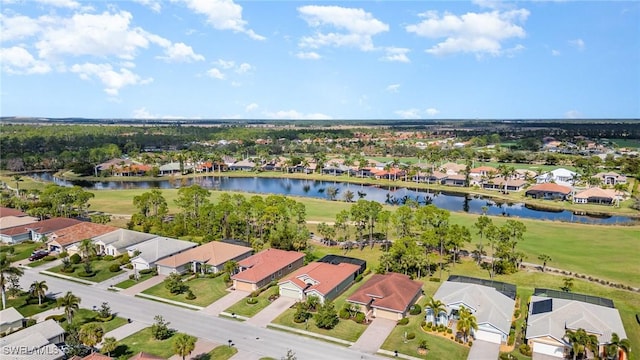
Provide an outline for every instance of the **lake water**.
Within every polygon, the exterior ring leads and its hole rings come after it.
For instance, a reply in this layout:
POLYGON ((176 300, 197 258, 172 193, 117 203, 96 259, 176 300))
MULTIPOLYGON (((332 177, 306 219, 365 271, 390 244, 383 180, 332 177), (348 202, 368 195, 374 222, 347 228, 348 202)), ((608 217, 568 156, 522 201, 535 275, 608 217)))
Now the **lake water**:
POLYGON ((599 224, 618 224, 638 222, 637 219, 625 216, 617 216, 577 215, 570 211, 562 210, 557 211, 533 208, 522 203, 503 203, 492 199, 450 192, 435 192, 424 189, 415 189, 400 187, 385 187, 325 181, 279 178, 205 176, 173 181, 166 180, 150 181, 108 181, 102 182, 68 181, 57 178, 48 173, 31 174, 31 176, 65 186, 79 185, 87 189, 97 190, 112 189, 150 189, 154 188, 165 189, 196 184, 208 189, 249 192, 264 194, 274 194, 329 199, 329 187, 337 189, 336 200, 344 200, 344 195, 348 190, 354 194, 353 202, 360 198, 393 204, 402 204, 408 199, 415 200, 422 204, 429 203, 451 211, 462 211, 475 214, 481 214, 484 206, 488 208, 487 215, 506 216, 511 217, 599 224))

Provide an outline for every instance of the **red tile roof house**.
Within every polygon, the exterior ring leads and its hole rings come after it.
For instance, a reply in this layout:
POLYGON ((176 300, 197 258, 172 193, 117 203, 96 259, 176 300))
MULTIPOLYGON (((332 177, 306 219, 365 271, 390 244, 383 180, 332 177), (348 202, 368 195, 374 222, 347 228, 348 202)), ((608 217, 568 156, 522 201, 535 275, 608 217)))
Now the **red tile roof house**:
POLYGON ((213 241, 171 256, 156 262, 157 270, 160 275, 168 275, 172 273, 179 273, 181 274, 190 270, 194 272, 204 272, 206 271, 216 273, 222 271, 225 263, 229 261, 240 261, 252 255, 253 249, 249 247, 241 246, 218 241, 213 241))
POLYGON ((533 185, 525 192, 525 196, 530 196, 536 199, 554 200, 555 199, 566 200, 573 190, 569 187, 560 185, 553 183, 543 183, 541 184, 533 185))
POLYGON ((0 242, 8 244, 14 244, 29 240, 30 240, 29 231, 23 226, 18 226, 14 227, 0 230, 0 242))
POLYGON ((366 315, 367 319, 379 317, 394 320, 399 320, 405 317, 410 308, 422 296, 422 282, 411 280, 409 276, 397 273, 388 273, 386 274, 375 274, 347 299, 346 301, 360 306, 360 310, 366 315))
POLYGON ((233 287, 238 290, 249 291, 251 292, 259 289, 269 284, 270 282, 280 278, 303 266, 305 254, 298 252, 275 249, 267 249, 261 252, 242 260, 238 263, 239 267, 239 272, 231 277, 233 281, 233 287))
POLYGON ((333 300, 350 286, 354 282, 360 268, 360 266, 347 263, 334 264, 318 262, 313 262, 299 269, 285 279, 278 283, 281 296, 287 297, 303 301, 305 301, 308 296, 313 295, 318 297, 320 302, 323 303, 327 300, 333 300))
POLYGON ((0 219, 1 217, 10 216, 16 216, 18 217, 22 216, 26 216, 27 214, 17 209, 10 208, 4 207, 0 207, 0 219))
POLYGON ((47 243, 48 251, 56 251, 60 252, 64 251, 68 251, 70 255, 77 253, 78 251, 76 244, 86 239, 90 239, 119 229, 111 226, 87 222, 81 222, 81 223, 62 229, 51 234, 50 239, 47 243))
POLYGON ((49 238, 49 235, 59 230, 81 223, 81 221, 76 219, 57 217, 45 220, 26 226, 26 228, 30 234, 31 240, 36 241, 45 241, 45 237, 49 238))

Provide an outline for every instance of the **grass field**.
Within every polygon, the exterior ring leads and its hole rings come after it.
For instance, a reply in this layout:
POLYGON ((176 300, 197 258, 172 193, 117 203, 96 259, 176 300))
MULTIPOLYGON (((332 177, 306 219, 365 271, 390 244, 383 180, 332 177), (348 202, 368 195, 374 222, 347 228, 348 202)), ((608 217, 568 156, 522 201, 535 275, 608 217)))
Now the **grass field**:
POLYGON ((28 258, 31 254, 31 253, 42 245, 42 243, 37 243, 29 241, 13 245, 4 245, 0 246, 0 252, 7 254, 9 258, 12 262, 23 260, 28 258))
POLYGON ((101 282, 111 278, 120 274, 124 271, 120 270, 117 272, 110 272, 109 267, 113 264, 120 264, 120 259, 116 259, 111 261, 99 260, 95 260, 91 262, 91 267, 95 275, 88 277, 83 277, 78 274, 84 271, 84 267, 82 263, 74 265, 74 269, 73 273, 66 273, 61 271, 63 265, 59 265, 47 270, 49 271, 61 274, 61 275, 70 276, 80 279, 96 282, 101 282))
POLYGON ((138 280, 127 279, 115 285, 115 287, 122 289, 126 289, 144 281, 154 276, 151 272, 147 274, 140 274, 138 280))
POLYGON ((30 317, 34 315, 48 310, 56 308, 57 304, 55 299, 47 297, 42 299, 42 305, 38 305, 38 299, 30 297, 26 291, 22 294, 14 298, 7 295, 6 304, 7 304, 7 308, 12 307, 16 309, 20 314, 26 318, 30 317))
POLYGON ((255 304, 248 304, 247 302, 248 296, 242 299, 232 306, 225 310, 225 312, 230 313, 234 313, 238 315, 248 317, 252 317, 270 304, 269 296, 279 289, 275 286, 262 292, 260 295, 255 298, 258 302, 255 304))
MULTIPOLYGON (((96 319, 99 314, 95 311, 87 309, 79 309, 74 316, 72 320, 74 324, 81 326, 85 324, 98 321, 96 319)), ((126 319, 118 317, 114 317, 112 320, 104 322, 99 322, 103 329, 105 334, 127 323, 126 319)))
POLYGON ((198 357, 199 360, 224 360, 229 359, 235 355, 239 351, 234 347, 230 347, 227 345, 220 345, 215 348, 208 353, 203 356, 198 357))
POLYGON ((172 347, 173 337, 163 340, 155 340, 152 335, 150 328, 146 328, 118 342, 119 346, 111 354, 112 357, 117 358, 128 358, 140 352, 152 354, 167 359, 171 357, 174 353, 172 347))
POLYGON ((164 282, 158 284, 142 292, 145 294, 156 296, 175 301, 183 302, 189 304, 199 306, 207 306, 226 295, 227 293, 226 289, 227 287, 224 281, 224 276, 219 276, 215 278, 198 278, 190 280, 185 283, 196 297, 196 299, 190 300, 186 299, 186 293, 173 295, 165 286, 164 282))

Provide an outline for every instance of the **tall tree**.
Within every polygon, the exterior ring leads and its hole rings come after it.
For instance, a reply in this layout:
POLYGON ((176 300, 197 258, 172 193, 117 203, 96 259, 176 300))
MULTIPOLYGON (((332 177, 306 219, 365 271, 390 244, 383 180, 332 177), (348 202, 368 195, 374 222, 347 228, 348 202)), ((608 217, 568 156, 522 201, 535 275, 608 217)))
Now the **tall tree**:
POLYGON ((48 287, 46 283, 46 281, 39 281, 35 280, 31 285, 29 291, 30 295, 38 298, 39 304, 40 306, 42 303, 42 298, 45 297, 48 287))
POLYGON ((2 305, 3 311, 6 307, 6 286, 8 282, 8 277, 12 275, 17 276, 23 276, 23 270, 18 267, 12 265, 11 261, 5 253, 0 253, 0 285, 2 300, 2 305))
POLYGON ((464 343, 468 342, 468 337, 470 334, 471 330, 478 330, 478 325, 476 317, 471 313, 471 311, 463 306, 461 306, 459 310, 459 318, 456 325, 458 331, 460 331, 463 335, 464 343))
POLYGON ((110 353, 117 349, 118 345, 118 342, 115 337, 108 337, 103 339, 102 343, 101 352, 107 354, 107 356, 110 356, 110 353))
POLYGON ((439 314, 443 312, 446 312, 446 307, 444 303, 440 300, 436 300, 435 298, 431 297, 430 297, 426 306, 432 310, 434 317, 434 323, 437 327, 438 324, 439 314))
POLYGON ((550 256, 546 254, 542 254, 538 256, 538 260, 542 261, 543 263, 542 268, 542 272, 545 272, 547 262, 550 262, 552 260, 550 256))
POLYGON ((92 348, 101 342, 104 335, 104 329, 100 323, 96 322, 92 322, 82 325, 78 333, 80 341, 85 345, 92 348))
POLYGON ((69 290, 64 296, 57 299, 57 308, 63 308, 67 319, 67 323, 70 324, 72 323, 73 317, 76 311, 79 310, 79 306, 81 299, 75 295, 69 290))
POLYGON ((195 349, 195 345, 197 338, 187 334, 179 333, 174 336, 173 342, 173 350, 175 355, 181 356, 183 360, 185 360, 186 356, 190 355, 193 351, 195 349))
MULTIPOLYGON (((477 221, 474 223, 474 227, 477 229, 477 233, 480 237, 479 248, 483 248, 483 239, 486 234, 487 228, 493 223, 491 219, 483 213, 482 215, 478 217, 477 221)), ((478 265, 480 265, 482 258, 481 254, 477 258, 478 262, 478 265)))

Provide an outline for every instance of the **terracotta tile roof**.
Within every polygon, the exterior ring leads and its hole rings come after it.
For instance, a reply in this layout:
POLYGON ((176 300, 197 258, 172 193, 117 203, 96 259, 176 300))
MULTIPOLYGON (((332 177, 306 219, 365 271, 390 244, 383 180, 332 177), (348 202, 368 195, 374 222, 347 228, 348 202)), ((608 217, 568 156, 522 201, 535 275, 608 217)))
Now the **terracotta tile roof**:
POLYGON ((82 358, 82 360, 111 360, 114 358, 98 353, 99 352, 94 352, 82 358))
POLYGON ((23 226, 18 226, 14 227, 0 230, 0 234, 8 236, 13 236, 21 234, 25 234, 28 233, 28 229, 23 226))
POLYGON ((37 233, 46 234, 52 232, 81 223, 81 221, 79 220, 69 218, 58 217, 45 220, 26 226, 26 229, 31 230, 37 233))
POLYGON ((232 279, 239 280, 251 283, 257 283, 275 273, 279 270, 285 268, 289 265, 305 257, 304 253, 274 249, 270 248, 249 257, 238 262, 239 266, 247 269, 233 276, 232 279))
POLYGON ((81 222, 81 223, 59 230, 53 233, 50 238, 61 246, 67 246, 83 240, 88 239, 111 232, 116 230, 119 228, 100 224, 88 222, 81 222))
POLYGON ((565 194, 570 194, 572 190, 571 189, 570 187, 560 185, 552 183, 544 183, 540 184, 537 184, 530 187, 527 191, 536 191, 551 192, 555 192, 565 194))
POLYGON ((326 295, 349 277, 353 277, 356 272, 360 270, 360 266, 346 263, 341 263, 336 265, 328 263, 317 262, 313 262, 299 269, 278 284, 291 282, 301 289, 307 289, 307 291, 315 290, 321 294, 326 295), (307 288, 307 284, 304 279, 311 279, 315 284, 307 288))
MULTIPOLYGON (((506 182, 508 186, 512 186, 521 187, 527 184, 527 181, 520 179, 510 179, 506 182)), ((487 183, 502 186, 504 186, 505 182, 505 178, 500 177, 489 180, 487 183)))
POLYGON ((496 173, 499 171, 495 168, 490 166, 479 166, 481 167, 474 168, 470 170, 470 173, 478 173, 485 172, 489 173, 494 172, 492 173, 496 173))
POLYGON ((597 187, 593 187, 582 191, 574 195, 574 198, 586 198, 586 199, 594 197, 597 198, 605 198, 614 199, 622 195, 617 191, 612 189, 604 189, 597 187))
POLYGON ((422 283, 417 281, 411 280, 409 276, 396 273, 388 273, 384 275, 380 274, 375 274, 347 299, 347 301, 366 305, 373 299, 371 306, 377 308, 399 312, 405 312, 411 306, 413 301, 422 288, 422 283))
POLYGON ((165 360, 164 358, 160 357, 150 354, 143 352, 141 352, 128 359, 131 360, 165 360))
POLYGON ((218 241, 213 241, 208 243, 207 243, 161 260, 156 264, 158 265, 176 268, 193 261, 203 262, 213 266, 217 266, 253 250, 252 248, 243 246, 236 245, 218 241))
POLYGON ((0 217, 11 216, 18 216, 16 217, 24 216, 27 214, 26 213, 16 209, 4 207, 0 207, 0 217))

